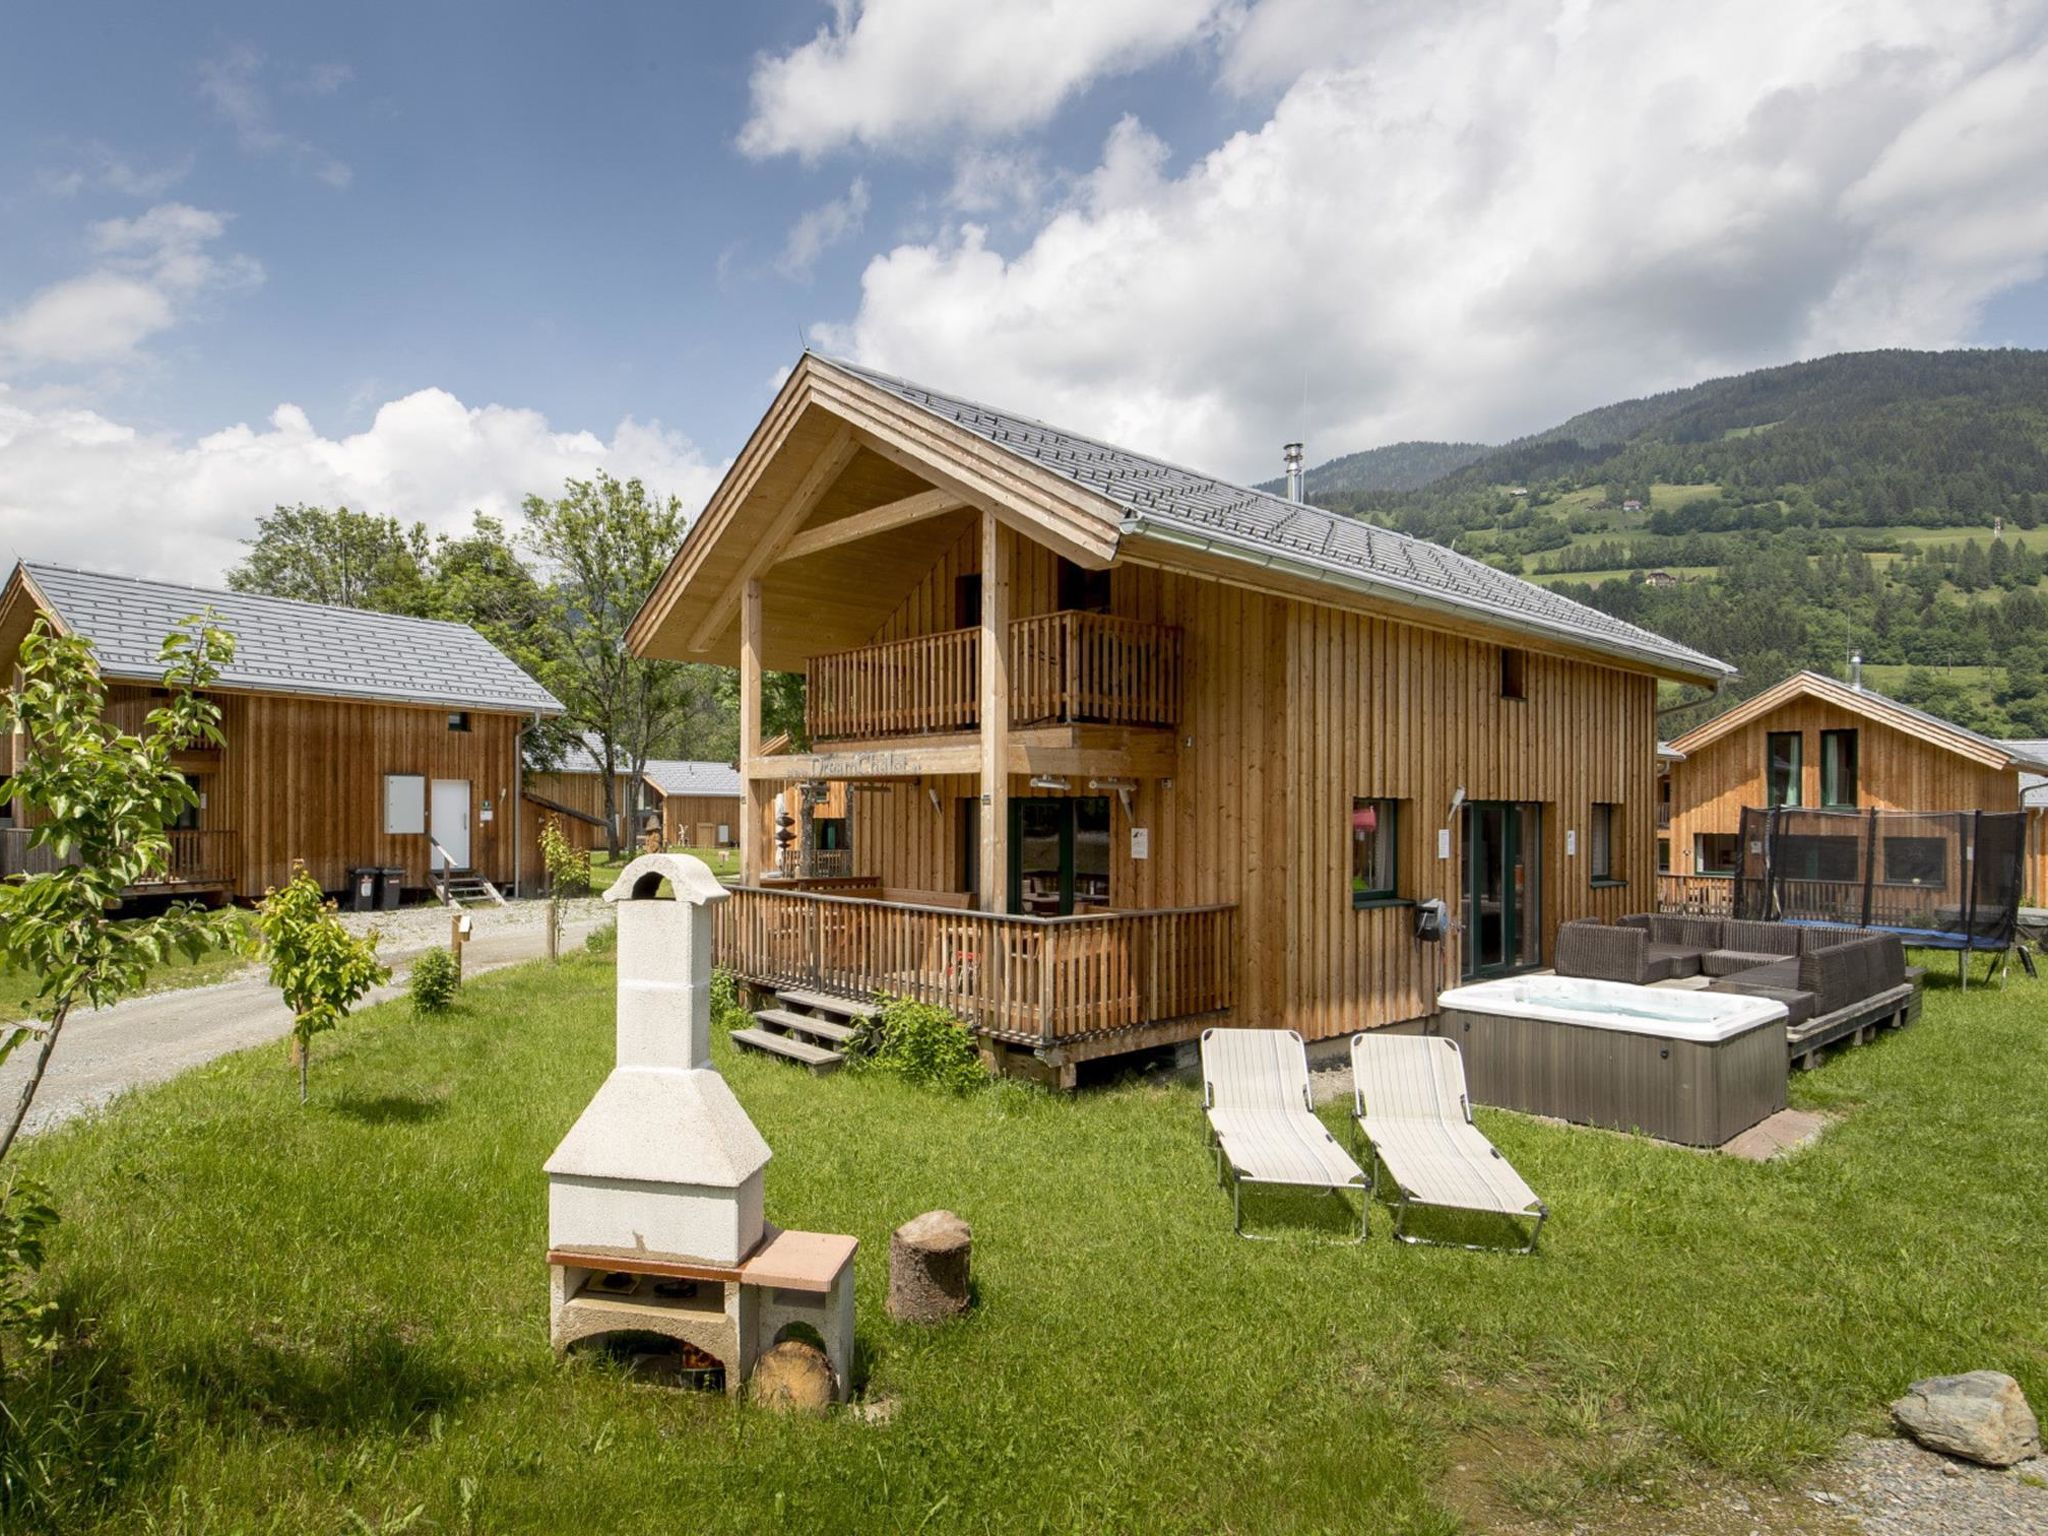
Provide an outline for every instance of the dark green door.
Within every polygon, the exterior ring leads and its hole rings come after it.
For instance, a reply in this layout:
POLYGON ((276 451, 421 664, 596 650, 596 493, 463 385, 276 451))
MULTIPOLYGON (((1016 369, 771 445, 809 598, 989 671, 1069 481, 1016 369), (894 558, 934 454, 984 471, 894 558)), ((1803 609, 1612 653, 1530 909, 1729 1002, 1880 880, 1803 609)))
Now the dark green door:
POLYGON ((1008 907, 1010 913, 1041 916, 1070 915, 1076 911, 1107 910, 1110 898, 1109 844, 1111 816, 1107 797, 1038 797, 1014 798, 1010 803, 1010 847, 1008 907))
POLYGON ((1464 974, 1472 979, 1532 968, 1541 963, 1540 924, 1540 807, 1531 803, 1471 802, 1465 809, 1467 881, 1464 974))

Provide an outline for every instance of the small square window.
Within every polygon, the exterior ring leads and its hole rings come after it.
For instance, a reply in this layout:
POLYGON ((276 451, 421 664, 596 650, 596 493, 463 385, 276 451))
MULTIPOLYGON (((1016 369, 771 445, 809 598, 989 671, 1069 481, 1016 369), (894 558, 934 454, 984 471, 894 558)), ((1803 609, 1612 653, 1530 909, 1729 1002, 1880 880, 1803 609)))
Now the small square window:
POLYGON ((1617 848, 1619 833, 1618 805, 1611 803, 1593 803, 1589 826, 1589 876, 1593 883, 1619 883, 1617 848))
POLYGON ((1695 837, 1695 872, 1702 875, 1734 876, 1739 860, 1739 836, 1735 834, 1719 834, 1697 833, 1695 837))
POLYGON ((1518 700, 1526 698, 1526 684, 1525 673, 1526 653, 1520 649, 1502 648, 1499 653, 1499 693, 1501 698, 1518 700))
POLYGON ((1354 798, 1351 813, 1351 887, 1354 906, 1397 900, 1398 801, 1386 798, 1354 798))
POLYGON ((467 732, 471 729, 469 713, 465 711, 449 712, 447 719, 447 729, 452 732, 467 732))

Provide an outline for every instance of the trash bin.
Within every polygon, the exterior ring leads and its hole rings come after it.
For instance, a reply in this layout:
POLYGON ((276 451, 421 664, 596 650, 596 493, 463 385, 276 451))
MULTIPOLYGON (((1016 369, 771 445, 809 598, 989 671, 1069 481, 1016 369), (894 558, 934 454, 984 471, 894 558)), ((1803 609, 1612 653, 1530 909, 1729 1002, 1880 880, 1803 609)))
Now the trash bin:
POLYGON ((386 867, 381 870, 380 893, 380 904, 383 910, 396 910, 399 906, 404 885, 406 870, 402 867, 386 867))
POLYGON ((350 870, 353 895, 351 909, 356 912, 367 912, 375 909, 380 871, 373 867, 359 867, 350 870))

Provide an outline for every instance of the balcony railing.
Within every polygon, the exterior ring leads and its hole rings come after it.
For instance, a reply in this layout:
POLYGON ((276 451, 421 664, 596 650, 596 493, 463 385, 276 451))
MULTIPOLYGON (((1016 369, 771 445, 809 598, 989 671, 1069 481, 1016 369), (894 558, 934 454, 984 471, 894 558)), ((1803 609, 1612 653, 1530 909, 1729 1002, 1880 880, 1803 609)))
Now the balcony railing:
MULTIPOLYGON (((128 888, 138 892, 162 892, 186 885, 233 884, 238 874, 238 835, 232 831, 182 829, 169 832, 170 857, 166 868, 157 876, 128 888)), ((0 828, 0 879, 52 872, 61 864, 50 847, 31 845, 31 828, 0 828)))
POLYGON ((714 963, 758 985, 811 987, 857 995, 887 992, 943 1007, 983 1032, 1014 1043, 1042 1046, 1218 1012, 1234 1004, 1234 906, 1221 906, 1052 918, 998 915, 803 892, 740 887, 715 907, 714 963))
MULTIPOLYGON (((1168 727, 1179 722, 1183 652, 1179 629, 1109 615, 1064 611, 1015 621, 1009 626, 1011 725, 1092 723, 1168 727)), ((807 677, 807 725, 814 741, 957 733, 979 728, 980 629, 967 628, 812 657, 807 677)))

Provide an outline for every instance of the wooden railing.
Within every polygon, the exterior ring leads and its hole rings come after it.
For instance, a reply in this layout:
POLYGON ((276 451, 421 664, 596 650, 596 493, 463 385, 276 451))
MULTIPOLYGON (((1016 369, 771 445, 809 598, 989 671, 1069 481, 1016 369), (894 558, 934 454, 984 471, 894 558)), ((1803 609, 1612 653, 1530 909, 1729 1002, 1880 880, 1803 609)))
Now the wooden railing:
POLYGON ((985 1033, 1016 1043, 1044 1045, 1226 1010, 1235 1003, 1234 907, 1221 906, 1053 918, 998 915, 804 892, 739 887, 715 907, 714 962, 749 981, 767 986, 804 986, 857 995, 887 992, 943 1007, 985 1033))
POLYGON ((1732 876, 1660 873, 1656 876, 1658 911, 1669 914, 1723 917, 1732 916, 1736 881, 1732 876))
MULTIPOLYGON (((170 856, 166 869, 158 876, 130 886, 131 891, 158 891, 185 884, 217 884, 234 882, 237 875, 238 835, 231 831, 181 829, 169 832, 170 856)), ((0 878, 54 872, 60 862, 49 847, 30 845, 31 829, 25 828, 0 828, 0 878)))
MULTIPOLYGON (((1076 722, 1168 727, 1179 721, 1183 648, 1179 629, 1107 615, 1065 611, 1016 621, 1009 627, 1012 726, 1076 722)), ((807 725, 813 741, 956 733, 979 727, 980 630, 967 628, 812 657, 807 675, 807 725)))

